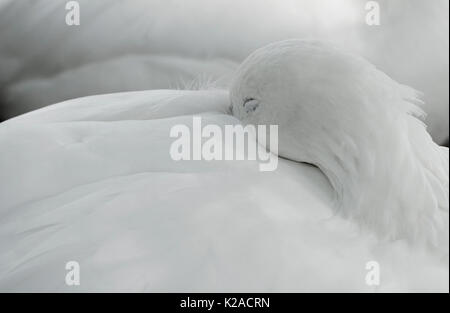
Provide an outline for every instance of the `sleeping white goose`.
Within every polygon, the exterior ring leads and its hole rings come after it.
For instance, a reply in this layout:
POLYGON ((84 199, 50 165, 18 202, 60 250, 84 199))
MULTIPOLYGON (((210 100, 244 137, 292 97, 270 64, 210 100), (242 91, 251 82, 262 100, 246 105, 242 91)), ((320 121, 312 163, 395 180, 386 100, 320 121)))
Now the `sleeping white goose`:
POLYGON ((316 41, 291 40, 273 44, 256 51, 239 68, 229 93, 222 90, 190 91, 163 90, 105 95, 72 100, 29 113, 0 124, 0 170, 2 174, 0 195, 0 291, 359 291, 448 291, 448 151, 434 144, 418 118, 422 111, 416 105, 416 92, 396 83, 362 59, 316 41), (202 116, 205 123, 225 124, 278 124, 280 164, 275 172, 260 173, 253 162, 189 161, 177 162, 170 159, 170 127, 176 124, 191 124, 193 115, 202 116), (73 260, 79 262, 81 269, 81 286, 65 286, 65 263, 73 260), (367 262, 374 260, 381 265, 381 285, 368 287, 365 280, 367 262))

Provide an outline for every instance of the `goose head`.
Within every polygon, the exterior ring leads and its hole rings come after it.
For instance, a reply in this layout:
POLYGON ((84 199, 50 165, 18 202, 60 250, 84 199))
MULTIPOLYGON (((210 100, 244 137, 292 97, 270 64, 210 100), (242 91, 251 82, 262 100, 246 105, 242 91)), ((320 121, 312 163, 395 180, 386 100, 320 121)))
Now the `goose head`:
POLYGON ((231 85, 230 94, 232 113, 245 124, 262 125, 279 125, 278 155, 294 161, 314 164, 325 173, 336 193, 337 210, 345 216, 355 220, 361 225, 367 226, 381 236, 391 239, 405 239, 410 242, 422 241, 433 247, 448 245, 448 150, 444 151, 431 140, 421 119, 425 115, 420 107, 417 92, 411 88, 397 83, 364 59, 319 41, 299 40, 289 40, 271 44, 255 51, 240 66, 231 85))

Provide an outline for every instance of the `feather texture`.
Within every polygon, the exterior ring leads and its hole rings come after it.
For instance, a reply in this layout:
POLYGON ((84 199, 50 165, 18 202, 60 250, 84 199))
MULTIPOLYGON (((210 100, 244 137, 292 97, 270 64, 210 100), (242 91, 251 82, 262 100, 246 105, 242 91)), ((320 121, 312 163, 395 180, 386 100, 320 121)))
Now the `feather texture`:
POLYGON ((231 95, 234 115, 247 124, 277 124, 280 129, 279 155, 294 160, 315 164, 325 173, 336 191, 339 212, 374 230, 381 236, 392 240, 406 239, 413 243, 422 242, 431 247, 448 253, 448 149, 441 148, 432 141, 421 119, 424 115, 417 92, 411 88, 397 83, 363 59, 319 41, 289 40, 269 45, 254 52, 241 66, 232 86, 231 95), (246 111, 242 101, 248 97, 260 102, 256 111, 246 111))

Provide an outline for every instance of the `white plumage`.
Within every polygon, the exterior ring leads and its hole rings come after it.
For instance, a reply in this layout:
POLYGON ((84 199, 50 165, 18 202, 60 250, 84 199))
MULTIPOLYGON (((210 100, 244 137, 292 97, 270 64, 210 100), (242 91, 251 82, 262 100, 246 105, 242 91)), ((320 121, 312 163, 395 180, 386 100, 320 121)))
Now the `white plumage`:
POLYGON ((0 290, 41 291, 330 291, 448 291, 448 254, 440 243, 448 240, 448 207, 442 204, 448 194, 448 168, 420 122, 412 114, 422 112, 406 99, 416 97, 413 91, 394 82, 364 61, 319 43, 288 41, 260 49, 242 65, 231 90, 232 113, 244 122, 280 123, 280 155, 293 160, 317 164, 325 174, 310 165, 282 159, 276 172, 259 173, 256 161, 235 162, 173 161, 169 155, 170 144, 169 129, 176 124, 191 124, 193 115, 203 116, 205 123, 236 124, 241 122, 229 114, 230 99, 227 90, 179 91, 167 90, 114 94, 77 99, 54 105, 0 124, 0 178, 0 290), (73 259, 81 264, 81 286, 69 287, 64 284, 64 264, 73 259), (380 262, 383 283, 379 287, 366 286, 366 261, 380 262), (335 215, 334 191, 338 193, 344 217, 335 215), (255 110, 242 110, 245 101, 250 100, 255 110), (434 253, 419 243, 423 240, 434 248, 434 253), (380 233, 393 240, 380 240, 380 233))
POLYGON ((279 155, 293 160, 314 164, 324 172, 336 191, 342 213, 375 230, 378 234, 391 239, 407 239, 412 242, 423 241, 428 245, 448 252, 448 219, 449 200, 448 149, 440 147, 433 142, 420 118, 424 116, 417 93, 409 87, 398 84, 365 60, 318 41, 290 40, 270 45, 258 50, 245 60, 239 69, 231 90, 234 114, 243 122, 258 125, 279 124, 280 130, 279 155), (248 98, 253 110, 246 110, 248 98))

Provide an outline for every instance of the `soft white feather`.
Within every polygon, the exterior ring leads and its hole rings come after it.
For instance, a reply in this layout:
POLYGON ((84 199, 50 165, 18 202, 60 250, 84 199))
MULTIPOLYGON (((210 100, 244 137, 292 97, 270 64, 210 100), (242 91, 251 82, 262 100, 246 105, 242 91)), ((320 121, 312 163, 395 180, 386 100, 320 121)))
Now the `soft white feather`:
POLYGON ((233 114, 245 123, 279 125, 279 155, 297 161, 311 163, 319 167, 327 176, 336 191, 339 209, 343 214, 376 231, 380 236, 390 239, 406 239, 413 243, 424 242, 428 245, 448 252, 448 149, 441 148, 433 142, 420 118, 424 115, 416 92, 411 88, 398 84, 365 60, 318 41, 288 40, 269 45, 258 50, 246 59, 238 71, 231 90, 233 114), (252 99, 253 111, 246 108, 248 99, 252 99))
MULTIPOLYGON (((113 94, 76 99, 44 108, 0 124, 0 291, 317 291, 448 291, 448 257, 443 259, 403 240, 381 242, 363 222, 359 230, 355 223, 334 214, 333 189, 321 171, 310 165, 281 159, 276 172, 260 173, 257 162, 174 162, 169 155, 169 129, 176 124, 190 124, 194 115, 203 116, 204 122, 222 126, 241 122, 228 114, 229 96, 226 90, 199 91, 159 90, 153 91, 113 94), (81 265, 81 286, 71 287, 64 284, 64 265, 73 259, 81 265), (378 288, 365 283, 366 261, 378 261, 382 271, 382 283, 378 288)), ((359 168, 363 174, 373 172, 377 152, 381 141, 390 143, 390 138, 380 135, 354 134, 355 128, 346 124, 363 115, 364 121, 356 121, 360 127, 374 127, 391 114, 374 108, 374 117, 352 110, 323 112, 330 122, 327 141, 310 142, 312 156, 322 148, 324 158, 331 166, 340 163, 327 153, 337 151, 339 156, 363 156, 367 169, 359 168), (375 155, 363 155, 366 148, 375 155)), ((336 95, 327 81, 301 86, 288 84, 284 79, 280 85, 288 93, 268 92, 275 97, 298 97, 298 89, 316 88, 329 99, 336 95)), ((411 130, 403 132, 408 147, 409 135, 415 130, 427 140, 421 124, 411 117, 411 130)), ((430 172, 437 173, 441 165, 428 157, 430 151, 417 147, 423 154, 420 159, 428 159, 430 172)), ((350 172, 347 181, 351 183, 359 179, 347 160, 343 160, 350 172)), ((398 110, 401 117, 415 107, 403 101, 398 110)), ((276 81, 276 76, 262 76, 256 83, 276 81)), ((308 134, 300 132, 291 143, 295 146, 308 134)), ((305 114, 323 122, 317 112, 305 110, 305 114)), ((370 212, 361 210, 361 217, 390 211, 384 210, 370 212)), ((286 113, 274 107, 273 114, 281 116, 286 113)), ((293 114, 292 122, 299 126, 299 116, 293 114)), ((395 171, 379 178, 396 177, 395 171)), ((368 195, 380 202, 373 190, 368 195)), ((300 107, 287 108, 297 114, 300 107)), ((398 216, 391 215, 394 225, 398 216)), ((284 153, 288 146, 281 142, 284 153)), ((398 148, 393 155, 400 158, 398 148)), ((428 181, 420 179, 412 184, 428 181)), ((434 185, 442 185, 438 178, 434 185)), ((311 120, 308 126, 315 127, 311 120)))

